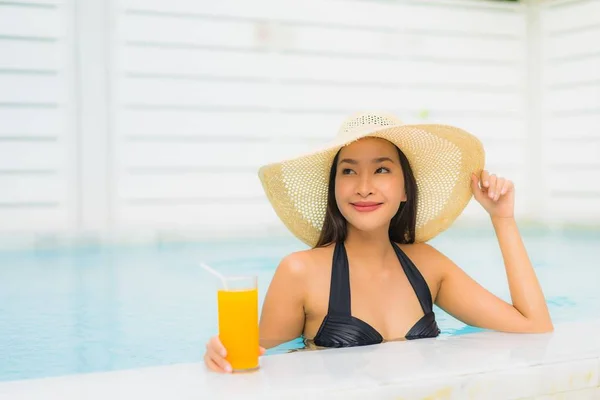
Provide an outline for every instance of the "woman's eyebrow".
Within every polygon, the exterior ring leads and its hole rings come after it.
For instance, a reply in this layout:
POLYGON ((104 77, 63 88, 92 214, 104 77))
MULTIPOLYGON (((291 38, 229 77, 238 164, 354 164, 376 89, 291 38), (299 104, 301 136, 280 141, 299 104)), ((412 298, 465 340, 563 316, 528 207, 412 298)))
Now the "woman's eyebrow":
MULTIPOLYGON (((381 163, 387 161, 394 163, 394 162, 391 158, 387 157, 379 157, 372 160, 371 161, 372 164, 381 163)), ((347 158, 340 160, 339 164, 346 163, 354 165, 359 164, 358 160, 347 158)))
POLYGON ((385 161, 390 161, 388 162, 394 163, 394 162, 391 158, 387 157, 380 157, 375 159, 374 160, 373 158, 372 163, 381 163, 385 161))

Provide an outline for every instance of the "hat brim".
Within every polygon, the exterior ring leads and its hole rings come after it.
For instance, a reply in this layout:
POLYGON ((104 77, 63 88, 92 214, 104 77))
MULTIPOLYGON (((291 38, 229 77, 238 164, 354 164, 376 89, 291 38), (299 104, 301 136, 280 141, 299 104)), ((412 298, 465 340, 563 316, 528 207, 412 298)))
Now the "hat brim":
POLYGON ((378 137, 389 141, 401 149, 408 159, 416 180, 418 193, 415 242, 426 242, 448 228, 462 212, 471 198, 471 173, 480 174, 485 164, 485 154, 483 146, 479 139, 462 129, 450 125, 428 124, 396 125, 374 128, 368 127, 349 138, 337 139, 317 150, 293 158, 262 166, 259 170, 258 175, 266 195, 277 215, 288 229, 305 244, 314 247, 318 240, 326 212, 329 174, 334 157, 341 148, 357 140, 367 137, 378 137))

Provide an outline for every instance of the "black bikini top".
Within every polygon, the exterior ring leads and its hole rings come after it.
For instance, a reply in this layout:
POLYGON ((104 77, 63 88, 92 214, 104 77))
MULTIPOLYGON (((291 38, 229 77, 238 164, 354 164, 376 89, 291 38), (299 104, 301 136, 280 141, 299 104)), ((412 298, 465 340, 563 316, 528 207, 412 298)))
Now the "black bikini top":
MULTIPOLYGON (((337 242, 334 251, 331 277, 328 313, 325 317, 313 341, 317 346, 328 347, 345 347, 360 346, 380 343, 384 340, 380 333, 367 323, 351 315, 351 303, 348 259, 344 244, 337 242)), ((432 300, 429 288, 424 278, 414 264, 399 247, 392 241, 393 248, 408 279, 415 292, 423 310, 424 314, 407 333, 405 339, 429 338, 438 336, 440 331, 437 325, 432 307, 432 300)))

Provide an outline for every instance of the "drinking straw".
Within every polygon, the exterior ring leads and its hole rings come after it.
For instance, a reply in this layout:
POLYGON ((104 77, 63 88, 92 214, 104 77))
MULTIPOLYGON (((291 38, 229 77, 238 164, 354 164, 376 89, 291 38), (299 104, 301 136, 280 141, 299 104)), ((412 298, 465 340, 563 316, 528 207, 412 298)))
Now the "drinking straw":
POLYGON ((225 290, 229 289, 227 287, 226 279, 223 275, 204 263, 200 263, 200 266, 206 270, 208 272, 212 274, 220 279, 225 290))

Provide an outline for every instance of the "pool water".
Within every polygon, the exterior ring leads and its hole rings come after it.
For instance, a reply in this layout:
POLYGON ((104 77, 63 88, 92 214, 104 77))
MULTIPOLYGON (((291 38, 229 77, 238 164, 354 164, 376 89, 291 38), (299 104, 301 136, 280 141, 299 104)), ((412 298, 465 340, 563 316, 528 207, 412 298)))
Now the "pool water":
MULTIPOLYGON (((276 265, 288 253, 306 248, 302 243, 291 239, 257 240, 158 245, 143 247, 96 247, 0 253, 0 381, 132 368, 187 362, 202 362, 205 341, 217 332, 216 281, 197 265, 202 260, 226 273, 253 273, 259 276, 259 295, 261 304, 276 265)), ((600 295, 597 287, 600 276, 595 260, 600 259, 599 232, 566 233, 530 230, 523 232, 526 245, 544 290, 555 323, 600 317, 600 295)), ((501 256, 493 231, 484 229, 477 231, 447 231, 430 243, 448 256, 485 287, 506 300, 510 298, 501 256)), ((437 309, 436 314, 443 335, 455 335, 477 331, 437 309)), ((300 339, 267 351, 272 354, 303 346, 300 339)))

